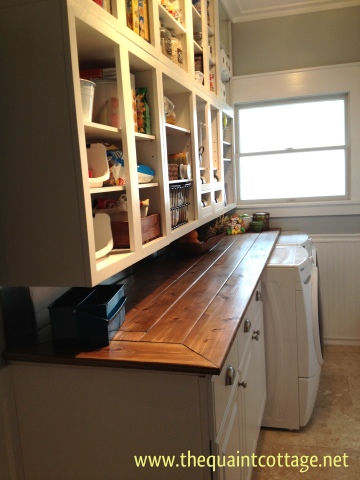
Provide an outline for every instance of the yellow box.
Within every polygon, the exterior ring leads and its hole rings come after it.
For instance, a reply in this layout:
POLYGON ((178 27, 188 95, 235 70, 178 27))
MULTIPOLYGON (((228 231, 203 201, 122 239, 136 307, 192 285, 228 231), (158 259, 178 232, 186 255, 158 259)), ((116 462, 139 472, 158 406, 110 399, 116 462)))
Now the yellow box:
POLYGON ((126 14, 127 26, 132 29, 135 33, 139 34, 139 11, 138 0, 127 0, 126 7, 126 14))

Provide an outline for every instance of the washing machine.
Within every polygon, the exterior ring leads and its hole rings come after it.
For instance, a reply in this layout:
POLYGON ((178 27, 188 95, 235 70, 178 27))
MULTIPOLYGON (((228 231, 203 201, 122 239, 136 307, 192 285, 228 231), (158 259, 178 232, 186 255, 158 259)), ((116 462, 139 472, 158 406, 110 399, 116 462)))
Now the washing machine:
POLYGON ((311 417, 317 396, 323 360, 321 350, 318 318, 317 297, 314 293, 314 284, 317 288, 317 268, 303 246, 277 244, 263 273, 262 284, 267 385, 267 398, 262 425, 268 427, 298 430, 306 425, 311 417))
POLYGON ((309 256, 315 266, 317 264, 316 249, 313 244, 311 238, 305 232, 299 231, 281 231, 281 232, 277 241, 277 245, 298 246, 304 247, 307 252, 309 256))
POLYGON ((313 265, 312 276, 313 276, 312 289, 313 298, 312 303, 314 311, 313 314, 313 319, 318 318, 318 325, 313 326, 315 329, 320 331, 320 342, 322 352, 323 350, 323 345, 321 339, 321 324, 320 311, 318 307, 319 289, 319 274, 316 248, 313 243, 311 237, 303 231, 282 231, 278 238, 277 245, 300 246, 306 250, 313 265))

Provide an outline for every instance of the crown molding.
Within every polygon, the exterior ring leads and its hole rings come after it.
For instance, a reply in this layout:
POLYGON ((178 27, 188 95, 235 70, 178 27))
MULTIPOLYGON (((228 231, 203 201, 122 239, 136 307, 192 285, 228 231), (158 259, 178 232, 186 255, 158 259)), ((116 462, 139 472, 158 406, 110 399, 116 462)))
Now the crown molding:
POLYGON ((244 7, 243 0, 232 0, 231 2, 227 1, 222 2, 223 7, 232 23, 236 23, 280 17, 300 14, 311 13, 322 11, 358 6, 360 5, 360 0, 340 0, 336 1, 328 0, 308 0, 285 4, 281 6, 275 5, 269 7, 269 2, 266 7, 260 7, 256 8, 256 0, 252 1, 253 8, 249 9, 244 7))

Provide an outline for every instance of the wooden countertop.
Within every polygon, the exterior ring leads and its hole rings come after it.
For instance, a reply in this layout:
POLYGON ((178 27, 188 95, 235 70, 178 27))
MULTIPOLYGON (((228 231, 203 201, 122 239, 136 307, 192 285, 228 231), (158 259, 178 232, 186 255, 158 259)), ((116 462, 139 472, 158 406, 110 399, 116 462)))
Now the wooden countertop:
POLYGON ((202 374, 219 374, 262 272, 272 251, 280 232, 276 229, 259 234, 251 233, 224 237, 214 249, 198 257, 189 257, 175 250, 145 265, 144 269, 133 274, 122 281, 127 296, 125 321, 108 347, 90 351, 55 352, 50 342, 6 353, 6 360, 11 361, 41 362, 80 365, 120 367, 175 371, 202 374))

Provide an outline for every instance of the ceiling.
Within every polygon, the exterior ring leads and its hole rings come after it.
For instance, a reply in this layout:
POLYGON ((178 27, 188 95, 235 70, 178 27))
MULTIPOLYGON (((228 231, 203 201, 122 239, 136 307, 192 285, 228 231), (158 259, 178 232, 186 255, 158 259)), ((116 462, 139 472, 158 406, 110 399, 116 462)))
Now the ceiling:
POLYGON ((234 23, 238 22, 290 15, 347 7, 360 5, 360 0, 222 0, 222 4, 228 17, 234 23))

